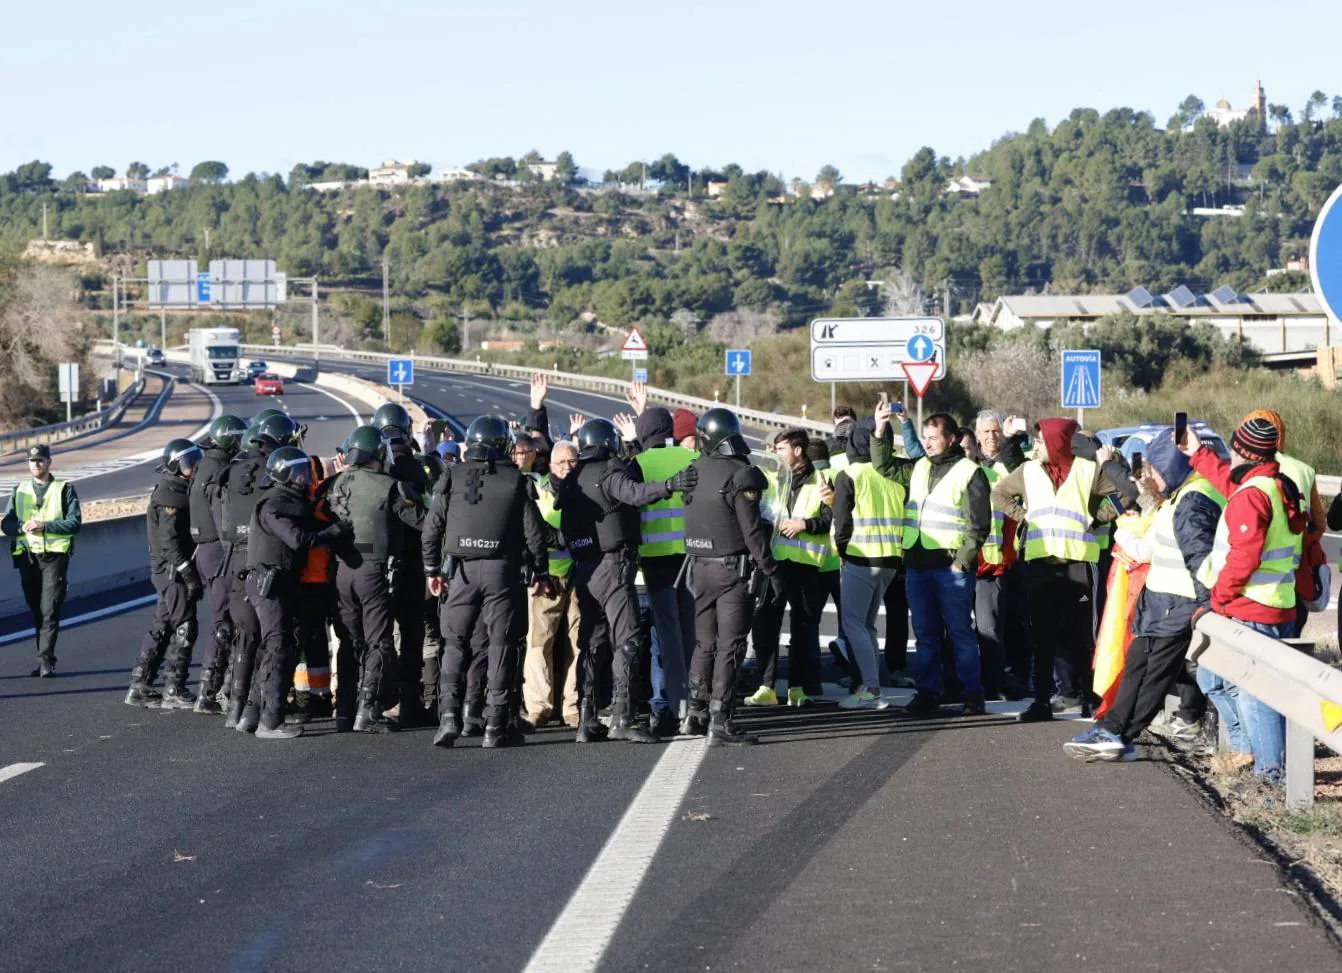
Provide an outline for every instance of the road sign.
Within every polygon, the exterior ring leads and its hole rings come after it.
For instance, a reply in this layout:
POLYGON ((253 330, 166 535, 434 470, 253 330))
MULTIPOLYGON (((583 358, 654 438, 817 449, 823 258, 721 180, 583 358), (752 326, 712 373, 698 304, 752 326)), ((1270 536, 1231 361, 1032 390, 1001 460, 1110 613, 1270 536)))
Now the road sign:
POLYGON ((751 351, 747 349, 732 349, 725 352, 725 375, 747 376, 751 375, 752 367, 752 358, 751 351))
POLYGON ((648 382, 648 370, 645 368, 634 368, 634 381, 644 383, 648 382))
POLYGON ((394 358, 387 361, 387 385, 404 386, 414 384, 414 360, 409 358, 394 358))
POLYGON ((811 325, 811 347, 812 377, 816 382, 909 380, 903 366, 906 362, 935 364, 932 380, 944 379, 946 372, 945 326, 941 319, 930 317, 891 318, 816 319, 811 325))
POLYGON ((1342 186, 1339 186, 1324 205, 1317 220, 1311 237, 1310 254, 1310 272, 1314 290, 1325 310, 1333 320, 1342 320, 1342 203, 1342 186))
POLYGON ((623 360, 646 360, 648 356, 648 345, 638 329, 634 326, 629 333, 621 348, 621 352, 623 360))
POLYGON ((937 371, 937 363, 929 361, 925 362, 902 362, 902 369, 910 387, 920 399, 924 396, 937 371))
POLYGON ((210 274, 207 272, 198 272, 196 275, 196 304, 207 304, 211 303, 212 286, 210 274))
POLYGON ((61 402, 71 403, 78 398, 79 376, 79 365, 75 363, 59 363, 58 368, 58 385, 61 402))
POLYGON ((1101 406, 1101 353, 1097 350, 1064 350, 1062 354, 1061 371, 1061 405, 1063 409, 1095 409, 1101 406))
POLYGON ((278 339, 281 335, 281 328, 278 326, 272 326, 271 332, 273 337, 278 339))

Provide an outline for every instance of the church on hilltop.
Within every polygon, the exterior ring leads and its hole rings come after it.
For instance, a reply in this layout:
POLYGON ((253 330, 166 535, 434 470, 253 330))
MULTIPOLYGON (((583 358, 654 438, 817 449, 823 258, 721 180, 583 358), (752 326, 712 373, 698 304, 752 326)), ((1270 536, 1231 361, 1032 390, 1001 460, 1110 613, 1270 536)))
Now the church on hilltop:
POLYGON ((1205 114, 1223 128, 1228 127, 1231 123, 1255 118, 1260 128, 1265 128, 1267 117, 1267 105, 1265 93, 1260 79, 1255 84, 1251 105, 1246 108, 1233 108, 1227 100, 1223 99, 1217 102, 1215 106, 1207 110, 1205 114))

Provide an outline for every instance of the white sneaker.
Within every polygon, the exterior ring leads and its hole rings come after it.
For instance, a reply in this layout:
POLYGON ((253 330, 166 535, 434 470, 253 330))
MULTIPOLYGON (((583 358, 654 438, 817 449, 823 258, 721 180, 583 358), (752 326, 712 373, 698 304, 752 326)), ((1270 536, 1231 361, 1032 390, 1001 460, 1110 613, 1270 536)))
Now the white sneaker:
POLYGON ((838 702, 839 708, 849 710, 861 709, 872 710, 882 710, 888 708, 889 704, 879 693, 870 691, 864 687, 859 687, 857 691, 845 697, 838 702))

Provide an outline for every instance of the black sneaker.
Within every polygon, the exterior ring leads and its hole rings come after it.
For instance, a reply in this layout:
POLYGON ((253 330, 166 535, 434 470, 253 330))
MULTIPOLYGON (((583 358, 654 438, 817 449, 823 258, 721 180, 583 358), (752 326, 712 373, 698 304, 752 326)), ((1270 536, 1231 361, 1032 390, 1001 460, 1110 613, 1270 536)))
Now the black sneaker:
POLYGON ((652 731, 659 737, 675 737, 679 731, 679 722, 669 710, 664 710, 654 715, 652 722, 652 731))
POLYGON ((37 678, 49 678, 55 675, 54 665, 42 661, 38 667, 30 672, 30 677, 37 678))
POLYGON ((707 746, 711 747, 755 745, 759 743, 759 737, 737 729, 731 721, 726 719, 712 721, 707 732, 707 746))
POLYGON ((1054 711, 1048 702, 1036 700, 1023 711, 1017 715, 1017 722, 1028 723, 1050 721, 1054 720, 1054 711))
POLYGON ((983 694, 979 693, 970 693, 965 696, 963 707, 963 715, 985 715, 986 711, 985 698, 983 694))
POLYGON ((162 695, 158 690, 143 684, 131 684, 124 702, 129 705, 147 708, 158 708, 162 700, 162 695))
POLYGON ((899 709, 899 712, 905 715, 924 718, 934 716, 940 713, 940 700, 935 696, 924 693, 917 693, 909 703, 899 709))

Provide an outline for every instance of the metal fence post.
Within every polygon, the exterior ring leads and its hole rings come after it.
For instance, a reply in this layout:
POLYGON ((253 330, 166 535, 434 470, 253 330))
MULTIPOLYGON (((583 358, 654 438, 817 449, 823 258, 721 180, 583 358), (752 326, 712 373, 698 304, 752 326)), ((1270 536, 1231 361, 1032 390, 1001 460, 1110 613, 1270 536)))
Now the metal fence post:
POLYGON ((1313 806, 1314 800, 1315 776, 1314 760, 1315 740, 1310 730, 1287 718, 1286 723, 1285 752, 1284 758, 1286 808, 1292 811, 1307 810, 1313 806))

